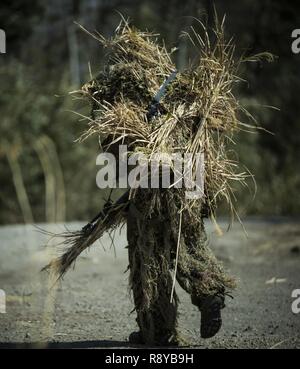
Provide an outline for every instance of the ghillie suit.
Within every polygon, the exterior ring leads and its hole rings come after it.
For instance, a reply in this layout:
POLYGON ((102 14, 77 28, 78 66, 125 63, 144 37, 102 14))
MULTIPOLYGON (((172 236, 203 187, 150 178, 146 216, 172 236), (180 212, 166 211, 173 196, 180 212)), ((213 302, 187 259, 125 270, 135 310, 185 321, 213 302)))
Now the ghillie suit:
MULTIPOLYGON (((227 156, 226 143, 232 140, 232 135, 241 125, 237 118, 237 112, 242 110, 232 92, 233 84, 239 80, 236 76, 237 66, 233 60, 234 46, 224 39, 222 27, 214 32, 215 43, 211 45, 205 29, 203 38, 193 30, 189 36, 198 53, 196 63, 186 70, 179 72, 167 88, 160 102, 152 100, 163 83, 176 69, 166 48, 159 45, 155 35, 138 31, 123 21, 112 38, 108 40, 98 35, 94 35, 108 51, 107 64, 100 74, 82 87, 78 93, 92 104, 92 118, 87 118, 88 126, 79 141, 83 141, 94 134, 99 135, 104 151, 115 152, 120 144, 126 144, 130 154, 142 152, 149 162, 156 153, 191 153, 193 168, 197 153, 204 152, 204 195, 199 199, 187 199, 185 188, 131 188, 115 203, 108 202, 98 216, 80 231, 64 234, 68 247, 64 254, 49 264, 61 278, 75 261, 78 255, 90 246, 105 233, 127 222, 130 281, 140 332, 132 337, 148 345, 165 345, 177 342, 177 310, 178 300, 174 287, 176 278, 182 288, 191 295, 192 303, 199 307, 202 314, 201 337, 210 337, 218 331, 221 324, 220 311, 224 303, 224 294, 235 287, 235 280, 227 275, 208 247, 202 218, 209 216, 215 221, 215 209, 218 200, 225 197, 233 213, 231 182, 235 181, 244 182, 247 173, 237 173, 237 163, 227 156)), ((172 174, 174 169, 170 163, 172 174)))

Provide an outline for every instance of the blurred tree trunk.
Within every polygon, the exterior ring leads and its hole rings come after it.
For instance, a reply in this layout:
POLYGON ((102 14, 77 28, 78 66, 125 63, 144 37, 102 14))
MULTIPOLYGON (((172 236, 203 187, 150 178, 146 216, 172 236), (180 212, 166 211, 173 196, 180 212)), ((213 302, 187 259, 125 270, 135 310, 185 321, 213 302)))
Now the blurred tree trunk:
POLYGON ((7 147, 5 151, 6 151, 6 155, 11 169, 13 181, 17 196, 20 207, 23 214, 24 222, 27 223, 34 223, 34 219, 27 193, 23 179, 22 172, 18 160, 19 155, 18 154, 18 149, 14 147, 11 148, 7 147))

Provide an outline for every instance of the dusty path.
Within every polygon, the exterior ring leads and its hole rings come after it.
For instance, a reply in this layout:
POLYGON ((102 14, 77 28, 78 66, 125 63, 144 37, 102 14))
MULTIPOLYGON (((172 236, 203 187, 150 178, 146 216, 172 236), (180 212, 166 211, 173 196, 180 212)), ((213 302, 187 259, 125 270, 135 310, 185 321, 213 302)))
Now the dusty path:
MULTIPOLYGON (((136 329, 134 314, 129 314, 133 307, 128 297, 126 268, 127 264, 124 230, 115 236, 116 258, 110 246, 111 241, 107 235, 102 239, 102 247, 99 243, 78 260, 75 270, 70 272, 56 290, 52 289, 52 296, 47 295, 48 277, 38 272, 49 259, 49 253, 41 247, 47 238, 30 226, 8 226, 0 228, 0 288, 7 292, 6 314, 0 314, 0 347, 30 346, 34 342, 49 342, 48 347, 83 347, 90 348, 113 347, 128 347, 127 337, 130 332, 136 329), (103 246, 108 250, 103 252, 103 246)), ((241 280, 233 300, 227 300, 227 307, 224 311, 224 323, 221 332, 214 338, 207 340, 201 340, 198 333, 199 317, 197 309, 190 304, 188 297, 182 290, 178 289, 181 301, 180 312, 180 323, 182 331, 192 344, 202 348, 300 348, 300 314, 293 314, 291 308, 292 301, 291 294, 293 289, 300 289, 300 222, 249 221, 245 223, 249 236, 247 240, 240 226, 236 224, 230 232, 219 238, 214 235, 212 226, 208 226, 212 246, 219 258, 223 260, 227 268, 241 280)), ((52 230, 63 229, 58 226, 47 226, 52 230)), ((72 224, 68 227, 79 228, 80 224, 72 224)))

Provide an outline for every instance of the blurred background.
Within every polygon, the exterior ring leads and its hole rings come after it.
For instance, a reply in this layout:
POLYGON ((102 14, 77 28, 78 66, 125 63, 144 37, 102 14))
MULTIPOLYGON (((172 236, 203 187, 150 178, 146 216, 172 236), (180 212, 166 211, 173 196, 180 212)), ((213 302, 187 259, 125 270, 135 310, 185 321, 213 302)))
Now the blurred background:
POLYGON ((0 54, 0 81, 1 85, 0 104, 0 224, 88 220, 100 210, 103 195, 95 185, 96 170, 95 159, 99 149, 97 140, 89 140, 82 145, 74 142, 85 126, 72 111, 88 112, 89 108, 73 100, 67 92, 77 89, 90 78, 89 67, 95 76, 103 65, 104 54, 98 42, 82 31, 74 22, 78 22, 90 31, 98 31, 106 36, 112 35, 120 20, 119 12, 130 19, 135 26, 160 33, 168 48, 178 47, 173 60, 179 68, 184 68, 191 54, 188 42, 179 37, 180 33, 196 23, 195 18, 199 18, 209 26, 213 26, 214 4, 220 18, 226 13, 226 32, 228 37, 234 36, 238 52, 248 55, 268 51, 277 56, 273 63, 250 63, 241 71, 245 82, 239 85, 236 91, 240 100, 262 126, 273 133, 239 134, 235 148, 241 160, 256 176, 257 192, 254 199, 255 186, 249 181, 250 189, 237 188, 237 206, 242 216, 298 216, 300 207, 300 180, 299 163, 300 131, 299 76, 300 54, 293 54, 291 49, 293 29, 300 28, 300 2, 293 1, 264 0, 260 1, 188 0, 151 1, 147 0, 49 0, 45 2, 33 0, 1 0, 0 11, 0 28, 6 32, 6 54, 0 54), (271 109, 266 106, 274 106, 280 110, 271 109))

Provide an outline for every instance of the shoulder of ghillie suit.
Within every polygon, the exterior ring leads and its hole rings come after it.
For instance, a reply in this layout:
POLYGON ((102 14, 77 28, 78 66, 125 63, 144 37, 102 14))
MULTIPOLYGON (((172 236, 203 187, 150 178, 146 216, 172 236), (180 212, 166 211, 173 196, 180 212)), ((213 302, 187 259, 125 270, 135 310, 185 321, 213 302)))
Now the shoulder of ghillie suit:
POLYGON ((104 138, 104 146, 107 150, 116 144, 125 143, 129 145, 132 152, 142 152, 150 159, 153 154, 161 152, 172 153, 181 152, 195 154, 201 152, 205 154, 205 196, 203 200, 213 212, 218 200, 223 198, 228 202, 230 209, 234 208, 231 200, 233 191, 231 187, 234 182, 245 182, 249 174, 245 172, 237 172, 238 165, 232 152, 227 149, 227 143, 232 142, 234 133, 242 128, 238 117, 244 110, 233 93, 233 87, 240 80, 237 74, 241 60, 234 61, 234 44, 230 41, 226 41, 222 27, 217 27, 214 33, 215 43, 210 43, 205 29, 202 36, 195 33, 187 36, 195 48, 197 55, 196 62, 190 67, 177 73, 176 77, 169 85, 159 104, 159 113, 149 122, 147 115, 151 101, 163 83, 176 69, 170 54, 164 45, 159 44, 157 34, 140 31, 123 21, 117 29, 115 35, 109 39, 102 37, 97 38, 107 51, 107 64, 97 76, 82 87, 82 94, 88 98, 92 106, 92 119, 82 137, 84 139, 92 135, 97 134, 104 138))

